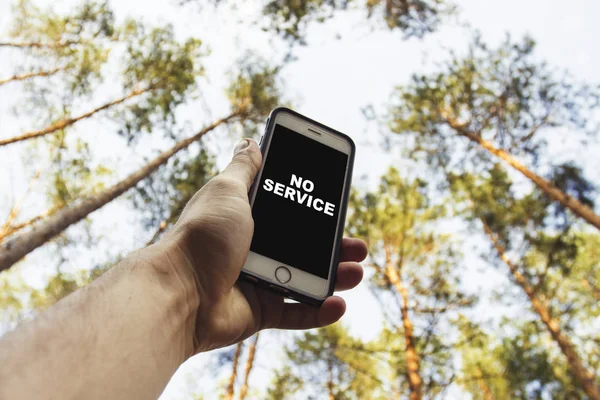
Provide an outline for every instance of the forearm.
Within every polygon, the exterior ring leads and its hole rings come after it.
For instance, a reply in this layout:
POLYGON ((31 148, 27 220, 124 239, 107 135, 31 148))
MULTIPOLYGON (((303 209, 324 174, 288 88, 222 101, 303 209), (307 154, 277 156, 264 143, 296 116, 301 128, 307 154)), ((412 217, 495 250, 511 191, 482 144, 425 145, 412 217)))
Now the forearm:
POLYGON ((110 271, 87 287, 72 294, 30 322, 26 323, 0 341, 0 398, 16 398, 107 399, 148 399, 157 397, 179 365, 194 352, 194 334, 198 297, 195 293, 194 280, 183 271, 175 268, 183 260, 174 260, 180 253, 167 251, 157 245, 132 254, 110 271))

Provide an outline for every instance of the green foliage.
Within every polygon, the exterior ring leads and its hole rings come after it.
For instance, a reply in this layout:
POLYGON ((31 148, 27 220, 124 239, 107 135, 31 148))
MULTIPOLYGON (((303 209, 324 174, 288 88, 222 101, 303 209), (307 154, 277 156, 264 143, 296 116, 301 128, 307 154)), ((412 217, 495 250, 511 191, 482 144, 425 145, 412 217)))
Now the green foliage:
MULTIPOLYGON (((451 324, 450 316, 473 304, 474 299, 460 291, 460 279, 456 266, 460 264, 460 257, 450 236, 439 233, 436 227, 446 213, 443 204, 429 204, 425 182, 418 180, 410 181, 402 178, 397 170, 391 168, 382 179, 377 191, 360 195, 355 192, 351 197, 348 230, 351 235, 363 238, 367 241, 372 261, 376 271, 372 281, 377 291, 385 295, 389 302, 384 302, 382 306, 387 314, 393 313, 391 324, 394 329, 383 334, 382 341, 393 341, 395 336, 402 337, 403 329, 398 321, 400 313, 398 309, 405 301, 398 298, 399 293, 390 280, 387 268, 395 268, 400 280, 407 289, 409 316, 415 328, 414 337, 418 354, 424 355, 421 373, 428 396, 433 396, 452 375, 452 359, 448 351, 454 344, 439 334, 440 324, 451 324)), ((400 380, 406 372, 404 354, 398 354, 390 361, 400 380)))
POLYGON ((135 208, 140 210, 145 227, 152 229, 159 227, 161 223, 165 224, 163 230, 175 223, 185 206, 197 191, 216 174, 214 158, 206 149, 201 148, 199 152, 185 159, 181 157, 174 159, 172 163, 162 168, 147 179, 137 185, 133 198, 135 208))
POLYGON ((286 365, 280 370, 275 370, 275 375, 271 384, 268 389, 266 397, 267 400, 285 400, 293 398, 294 394, 298 392, 302 387, 303 384, 302 379, 293 373, 290 366, 286 365))
MULTIPOLYGON (((106 2, 94 2, 88 1, 75 8, 71 14, 63 15, 56 14, 52 9, 43 10, 37 7, 29 0, 20 0, 14 8, 12 24, 10 31, 10 36, 15 39, 17 44, 25 45, 30 56, 30 71, 41 70, 35 65, 42 65, 46 67, 59 68, 65 71, 62 75, 65 85, 65 95, 77 96, 90 94, 96 83, 102 81, 101 67, 106 63, 110 49, 106 41, 115 39, 114 16, 106 2)), ((34 86, 30 89, 35 92, 38 87, 34 86)))
POLYGON ((576 131, 587 130, 589 112, 598 107, 598 90, 576 82, 567 75, 557 73, 545 63, 537 61, 534 53, 535 45, 533 40, 527 37, 520 42, 514 43, 508 38, 497 48, 491 48, 477 35, 471 44, 467 55, 462 57, 453 54, 441 67, 441 71, 430 74, 415 74, 407 85, 397 88, 390 111, 390 127, 393 132, 413 136, 414 142, 413 155, 425 156, 428 163, 438 166, 457 164, 475 163, 488 159, 470 151, 477 145, 463 143, 465 139, 457 137, 465 131, 493 142, 498 148, 504 148, 514 155, 530 157, 533 163, 537 161, 548 137, 555 137, 558 131, 553 130, 554 136, 544 136, 540 134, 546 128, 564 127, 576 131))
MULTIPOLYGON (((416 37, 420 38, 436 29, 443 18, 453 12, 454 8, 448 1, 442 0, 367 0, 364 5, 359 3, 357 7, 365 7, 368 18, 375 18, 377 22, 382 19, 389 29, 397 29, 401 31, 405 38, 416 37)), ((314 22, 323 22, 331 18, 341 11, 347 10, 359 2, 351 0, 268 0, 262 12, 270 19, 270 28, 291 42, 306 43, 306 32, 309 25, 314 22)))
POLYGON ((233 109, 242 111, 242 123, 259 123, 264 122, 264 120, 271 110, 281 104, 281 93, 279 87, 278 76, 279 68, 270 66, 262 61, 251 58, 238 66, 237 72, 227 90, 227 94, 233 109))
POLYGON ((485 399, 484 390, 489 391, 493 398, 502 399, 508 398, 528 400, 547 398, 576 399, 584 398, 582 391, 576 386, 565 362, 557 358, 549 348, 547 336, 534 322, 511 324, 511 333, 502 338, 495 338, 481 331, 474 332, 469 328, 463 329, 463 337, 476 337, 462 350, 462 376, 460 381, 465 389, 472 394, 474 399, 485 399))
MULTIPOLYGON (((460 177, 455 176, 451 179, 453 188, 461 193, 466 200, 465 212, 469 218, 480 219, 488 225, 507 254, 516 254, 512 259, 519 273, 523 276, 535 295, 547 308, 552 318, 558 322, 562 333, 568 336, 582 358, 595 370, 600 366, 593 327, 594 321, 599 315, 600 309, 594 288, 598 280, 597 270, 598 260, 594 258, 594 244, 599 240, 597 235, 579 231, 574 228, 572 216, 564 215, 557 222, 555 205, 536 192, 517 195, 517 190, 505 171, 497 165, 485 174, 477 177, 466 174, 460 177)), ((524 376, 525 362, 535 363, 546 354, 536 354, 538 344, 546 340, 542 338, 523 346, 522 342, 506 342, 504 348, 511 344, 513 351, 506 356, 506 362, 517 353, 527 351, 531 352, 522 356, 531 358, 519 361, 524 363, 512 367, 519 371, 520 379, 529 379, 531 383, 543 378, 533 376, 543 370, 531 370, 531 375, 524 376)), ((572 391, 571 379, 565 371, 561 376, 564 390, 572 391)), ((559 349, 547 349, 553 357, 550 365, 563 364, 566 360, 553 356, 559 349)), ((562 169, 553 175, 566 183, 562 169)), ((583 186, 588 187, 581 177, 571 176, 583 186)), ((504 268, 497 256, 496 250, 492 249, 493 258, 504 268)), ((510 382, 511 391, 518 383, 510 382)), ((550 379, 548 385, 554 385, 550 379)))
MULTIPOLYGON (((357 350, 362 348, 362 342, 350 336, 346 328, 339 324, 335 324, 313 332, 307 331, 295 340, 294 345, 286 349, 287 358, 293 367, 292 372, 303 379, 302 389, 308 393, 313 393, 318 397, 325 397, 324 393, 331 393, 336 400, 353 399, 376 398, 379 381, 376 363, 367 353, 357 350)), ((285 371, 275 376, 275 383, 270 392, 273 396, 277 391, 290 388, 295 391, 299 389, 299 381, 285 371)))
POLYGON ((123 42, 127 43, 126 51, 123 62, 125 66, 123 73, 124 87, 130 93, 137 90, 147 92, 141 99, 126 108, 121 114, 124 124, 120 132, 131 139, 136 134, 142 131, 150 132, 155 126, 173 126, 175 122, 175 110, 177 106, 185 102, 196 87, 198 77, 203 75, 204 69, 200 62, 206 53, 202 46, 201 40, 193 38, 188 39, 182 43, 178 43, 171 25, 151 29, 134 20, 127 20, 121 32, 123 42))
POLYGON ((52 162, 51 167, 46 171, 49 176, 50 184, 47 188, 47 194, 51 209, 60 209, 81 198, 99 193, 107 186, 108 178, 112 177, 112 171, 101 164, 92 166, 92 153, 89 143, 81 139, 77 139, 73 142, 66 142, 65 133, 62 129, 54 135, 54 140, 50 148, 50 155, 52 162))

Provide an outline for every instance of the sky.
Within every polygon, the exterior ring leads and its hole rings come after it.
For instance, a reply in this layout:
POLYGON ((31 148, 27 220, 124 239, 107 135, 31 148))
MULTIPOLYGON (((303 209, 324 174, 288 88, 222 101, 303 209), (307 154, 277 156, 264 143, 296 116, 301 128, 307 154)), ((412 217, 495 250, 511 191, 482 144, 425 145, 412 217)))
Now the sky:
MULTIPOLYGON (((600 83, 600 53, 598 49, 600 1, 573 0, 566 7, 564 2, 543 0, 520 1, 516 0, 498 1, 458 0, 459 16, 444 24, 439 31, 420 40, 403 41, 399 33, 385 30, 372 30, 365 25, 362 12, 350 12, 309 30, 308 46, 296 49, 297 60, 284 69, 285 96, 292 101, 297 111, 350 135, 358 143, 354 185, 362 189, 373 189, 382 173, 391 165, 403 167, 400 155, 381 151, 381 127, 365 120, 362 109, 371 105, 378 115, 383 115, 393 87, 407 82, 412 73, 435 70, 436 62, 446 58, 448 48, 463 53, 471 35, 464 25, 480 30, 487 43, 499 43, 508 33, 516 39, 528 34, 538 42, 536 55, 555 67, 568 69, 577 79, 594 84, 600 83)), ((200 13, 195 6, 177 7, 175 1, 166 0, 111 2, 119 19, 132 16, 156 23, 173 23, 179 37, 194 36, 201 37, 211 49, 206 66, 208 80, 203 85, 202 97, 206 105, 200 114, 197 109, 184 109, 183 113, 195 128, 225 113, 228 105, 221 93, 233 62, 246 54, 246 50, 253 49, 270 61, 280 60, 283 47, 250 22, 256 7, 254 2, 240 2, 239 20, 232 20, 226 10, 217 11, 206 5, 200 13)), ((69 254, 72 269, 101 262, 122 252, 135 249, 152 235, 139 229, 139 223, 125 198, 93 214, 93 231, 100 239, 92 250, 74 250, 69 254), (118 234, 113 234, 116 223, 118 234)), ((144 158, 166 145, 163 140, 156 138, 140 144, 134 151, 127 148, 121 139, 109 134, 111 128, 93 119, 77 126, 76 135, 94 135, 94 151, 98 161, 106 163, 117 171, 111 180, 116 181, 143 164, 144 158)), ((214 398, 214 385, 221 385, 229 370, 214 379, 206 372, 212 361, 208 355, 198 355, 182 366, 162 396, 161 400, 186 398, 191 392, 204 393, 207 399, 214 398)), ((377 304, 364 283, 356 290, 343 294, 349 310, 343 321, 353 334, 366 340, 374 338, 380 330, 382 317, 377 304)), ((11 201, 10 194, 24 191, 24 176, 32 170, 27 164, 25 147, 0 150, 0 217, 6 212, 11 201)), ((280 334, 262 336, 261 351, 249 385, 254 388, 264 388, 270 379, 274 359, 281 355, 279 341, 289 339, 280 334)), ((15 118, 10 110, 18 88, 0 89, 0 137, 9 137, 27 128, 28 121, 15 118)), ((474 290, 491 291, 496 283, 505 279, 501 273, 479 271, 481 261, 476 253, 466 254, 473 274, 465 278, 474 290)), ((34 252, 19 268, 19 276, 40 285, 53 270, 49 267, 40 268, 49 253, 44 250, 34 252)), ((568 142, 558 144, 560 156, 582 160, 590 178, 600 181, 600 160, 597 149, 592 147, 578 154, 573 153, 568 142)), ((239 136, 232 135, 226 138, 207 137, 208 144, 218 155, 218 166, 223 167, 229 160, 231 149, 239 136)), ((0 0, 0 34, 10 22, 9 1, 0 0)), ((43 210, 42 194, 32 196, 26 207, 33 214, 43 210)), ((0 53, 0 77, 8 74, 14 65, 0 53)), ((107 84, 93 101, 98 103, 113 97, 111 85, 107 84)), ((56 6, 64 11, 79 1, 65 0, 56 6)), ((82 104, 81 109, 87 109, 90 105, 82 104)), ((51 4, 45 0, 35 4, 51 4)))

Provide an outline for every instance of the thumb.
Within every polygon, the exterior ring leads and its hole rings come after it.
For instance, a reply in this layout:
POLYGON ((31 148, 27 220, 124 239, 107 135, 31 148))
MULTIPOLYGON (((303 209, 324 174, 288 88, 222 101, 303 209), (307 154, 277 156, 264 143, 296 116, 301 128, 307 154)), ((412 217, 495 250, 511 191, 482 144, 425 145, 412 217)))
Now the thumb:
POLYGON ((241 140, 235 147, 233 159, 220 175, 237 181, 245 186, 247 191, 249 190, 262 163, 262 157, 260 149, 258 145, 254 140, 245 138, 241 140))

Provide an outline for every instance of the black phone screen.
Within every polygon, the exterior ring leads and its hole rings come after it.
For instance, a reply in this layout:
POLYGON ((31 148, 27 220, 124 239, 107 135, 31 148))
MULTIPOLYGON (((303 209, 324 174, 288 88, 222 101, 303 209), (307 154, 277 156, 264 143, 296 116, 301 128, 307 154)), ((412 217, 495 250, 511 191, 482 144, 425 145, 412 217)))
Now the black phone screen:
POLYGON ((309 138, 280 125, 275 125, 268 151, 264 161, 264 168, 258 187, 252 211, 255 224, 254 236, 251 245, 251 251, 323 278, 327 279, 332 257, 335 237, 341 205, 348 155, 309 138))

